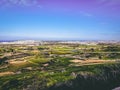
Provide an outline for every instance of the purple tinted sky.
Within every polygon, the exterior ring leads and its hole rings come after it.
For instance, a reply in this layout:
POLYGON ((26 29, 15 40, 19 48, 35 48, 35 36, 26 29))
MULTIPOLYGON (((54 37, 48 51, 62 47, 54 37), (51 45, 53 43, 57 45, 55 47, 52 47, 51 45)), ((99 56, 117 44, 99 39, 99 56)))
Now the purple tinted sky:
POLYGON ((10 39, 17 38, 15 39, 31 38, 35 39, 44 38, 52 38, 73 39, 104 39, 106 40, 111 39, 120 40, 120 0, 0 0, 0 31, 1 29, 0 38, 3 39, 10 39), (27 35, 24 33, 28 33, 27 35))

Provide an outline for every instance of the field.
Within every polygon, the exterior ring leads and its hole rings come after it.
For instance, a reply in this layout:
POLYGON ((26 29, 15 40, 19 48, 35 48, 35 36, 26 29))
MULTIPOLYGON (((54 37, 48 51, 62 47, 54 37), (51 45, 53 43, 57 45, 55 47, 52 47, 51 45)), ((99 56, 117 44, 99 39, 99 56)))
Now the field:
POLYGON ((58 43, 60 44, 46 44, 37 46, 23 45, 0 45, 0 90, 111 90, 117 87, 119 87, 120 83, 120 45, 118 44, 105 44, 91 45, 71 44, 62 44, 58 43))

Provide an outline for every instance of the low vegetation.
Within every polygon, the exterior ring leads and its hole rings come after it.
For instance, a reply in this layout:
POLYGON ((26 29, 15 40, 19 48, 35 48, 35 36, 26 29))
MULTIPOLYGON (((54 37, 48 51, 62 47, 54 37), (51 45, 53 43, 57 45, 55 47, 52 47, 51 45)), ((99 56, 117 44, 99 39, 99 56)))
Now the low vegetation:
POLYGON ((47 44, 45 45, 35 46, 15 45, 3 45, 5 46, 0 45, 0 90, 111 90, 116 87, 120 86, 120 77, 119 79, 120 73, 120 46, 118 45, 107 44, 91 45, 68 44, 59 44, 51 45, 47 44))

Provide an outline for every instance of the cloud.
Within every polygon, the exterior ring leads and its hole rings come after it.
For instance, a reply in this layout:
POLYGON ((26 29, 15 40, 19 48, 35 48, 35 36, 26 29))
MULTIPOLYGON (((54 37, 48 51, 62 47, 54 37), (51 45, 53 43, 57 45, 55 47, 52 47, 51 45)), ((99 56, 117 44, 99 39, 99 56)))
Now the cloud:
POLYGON ((94 16, 91 14, 86 12, 80 11, 80 15, 81 14, 88 17, 94 16))
POLYGON ((101 22, 100 24, 105 25, 109 24, 106 22, 101 22))
POLYGON ((118 4, 120 3, 120 0, 98 0, 98 3, 102 5, 108 5, 106 6, 118 4))
POLYGON ((98 3, 103 4, 105 4, 111 2, 113 0, 98 0, 98 3))
POLYGON ((8 0, 9 3, 16 4, 20 1, 18 0, 8 0))
POLYGON ((37 4, 37 0, 21 0, 21 2, 20 3, 25 6, 32 6, 37 4))
POLYGON ((0 8, 3 8, 10 7, 10 3, 11 4, 9 1, 5 0, 0 0, 0 8))
POLYGON ((41 5, 37 5, 38 8, 43 8, 43 6, 41 5))
POLYGON ((0 0, 0 5, 2 5, 4 7, 8 7, 8 5, 12 7, 12 6, 16 5, 14 6, 39 6, 40 8, 39 2, 38 4, 38 0, 0 0))

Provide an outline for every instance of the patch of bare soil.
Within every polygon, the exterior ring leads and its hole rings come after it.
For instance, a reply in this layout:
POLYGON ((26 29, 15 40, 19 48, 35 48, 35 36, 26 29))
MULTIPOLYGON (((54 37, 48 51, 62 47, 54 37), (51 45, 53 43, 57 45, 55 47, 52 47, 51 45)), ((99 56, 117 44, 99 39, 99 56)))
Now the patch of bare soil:
POLYGON ((22 64, 28 62, 26 60, 18 61, 13 61, 15 60, 11 61, 8 63, 13 64, 22 64))
POLYGON ((14 75, 16 73, 8 71, 6 72, 0 72, 0 77, 3 76, 10 75, 14 75))
POLYGON ((107 63, 111 63, 116 61, 114 60, 78 60, 74 59, 76 60, 72 60, 70 61, 74 64, 71 65, 79 66, 88 65, 100 64, 107 63))

